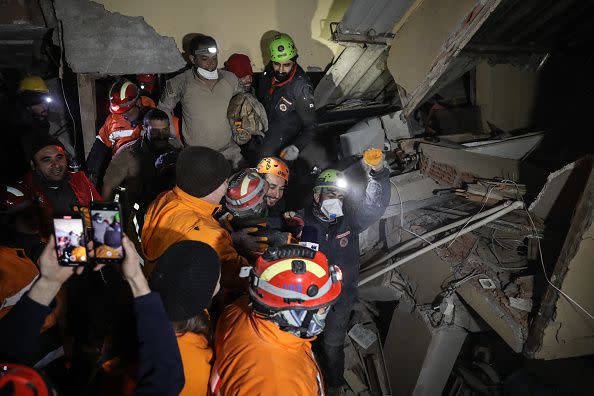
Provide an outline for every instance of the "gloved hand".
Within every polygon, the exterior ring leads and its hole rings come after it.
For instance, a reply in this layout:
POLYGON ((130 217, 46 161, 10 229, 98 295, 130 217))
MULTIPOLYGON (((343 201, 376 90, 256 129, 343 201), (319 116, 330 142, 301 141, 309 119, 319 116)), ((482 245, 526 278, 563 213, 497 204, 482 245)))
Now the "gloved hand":
POLYGON ((232 126, 232 132, 233 130, 232 136, 233 140, 239 145, 242 145, 248 143, 251 138, 251 134, 247 130, 242 127, 242 121, 240 120, 234 120, 232 126))
POLYGON ((363 155, 363 159, 365 163, 371 167, 375 172, 381 171, 383 168, 383 160, 384 156, 382 150, 378 149, 369 149, 364 151, 363 155))
POLYGON ((268 237, 257 236, 251 234, 258 231, 258 227, 249 227, 230 233, 234 244, 239 250, 250 253, 263 253, 268 247, 268 237))
POLYGON ((304 220, 293 211, 288 211, 283 214, 283 219, 286 227, 289 231, 295 238, 299 238, 303 229, 304 225, 304 220))
POLYGON ((288 161, 292 161, 296 160, 300 152, 298 148, 294 145, 289 145, 282 150, 280 154, 281 159, 288 161))

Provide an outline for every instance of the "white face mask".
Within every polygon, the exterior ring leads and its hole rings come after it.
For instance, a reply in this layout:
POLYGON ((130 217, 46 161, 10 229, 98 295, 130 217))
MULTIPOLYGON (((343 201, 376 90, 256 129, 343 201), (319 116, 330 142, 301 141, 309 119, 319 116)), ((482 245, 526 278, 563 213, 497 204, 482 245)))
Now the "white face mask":
POLYGON ((199 75, 206 79, 210 80, 214 80, 218 79, 218 70, 216 69, 212 71, 209 71, 205 69, 198 67, 196 68, 199 75))
POLYGON ((320 210, 328 219, 333 220, 339 217, 343 216, 342 205, 343 207, 342 200, 335 198, 330 198, 332 199, 327 199, 322 202, 320 210))

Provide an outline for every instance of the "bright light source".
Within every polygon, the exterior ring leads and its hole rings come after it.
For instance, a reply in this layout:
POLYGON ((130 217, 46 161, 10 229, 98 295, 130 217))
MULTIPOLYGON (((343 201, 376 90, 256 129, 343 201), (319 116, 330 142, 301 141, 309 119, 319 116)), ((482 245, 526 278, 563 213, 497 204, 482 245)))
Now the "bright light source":
POLYGON ((216 47, 209 47, 208 50, 208 52, 212 54, 216 54, 217 50, 216 47))
POLYGON ((51 103, 53 101, 51 97, 47 96, 49 97, 45 97, 46 104, 47 103, 51 103))
POLYGON ((143 85, 142 83, 140 86, 141 89, 144 89, 145 87, 144 83, 143 85))
POLYGON ((342 178, 338 178, 336 182, 336 186, 340 188, 347 188, 348 184, 346 180, 347 179, 342 178))

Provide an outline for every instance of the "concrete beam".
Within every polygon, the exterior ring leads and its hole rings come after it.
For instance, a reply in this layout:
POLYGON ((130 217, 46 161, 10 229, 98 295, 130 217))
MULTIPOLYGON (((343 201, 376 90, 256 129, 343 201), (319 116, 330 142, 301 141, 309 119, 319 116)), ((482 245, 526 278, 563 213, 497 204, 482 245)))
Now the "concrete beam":
POLYGON ((66 59, 72 70, 76 73, 98 73, 114 75, 146 73, 167 73, 174 72, 184 67, 186 63, 180 53, 173 38, 160 36, 142 17, 131 17, 116 13, 109 12, 101 5, 89 0, 55 0, 56 17, 63 23, 63 37, 66 59))

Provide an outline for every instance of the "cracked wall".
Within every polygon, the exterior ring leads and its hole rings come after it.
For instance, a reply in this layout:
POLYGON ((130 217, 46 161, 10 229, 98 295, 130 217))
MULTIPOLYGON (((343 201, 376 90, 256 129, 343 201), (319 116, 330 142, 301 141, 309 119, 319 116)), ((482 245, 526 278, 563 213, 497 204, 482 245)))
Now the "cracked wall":
POLYGON ((174 38, 162 36, 141 17, 132 17, 108 11, 101 5, 87 0, 55 0, 56 17, 63 23, 63 36, 66 60, 71 68, 76 73, 93 73, 117 75, 124 74, 151 73, 167 73, 176 71, 184 67, 186 63, 177 47, 174 38))

